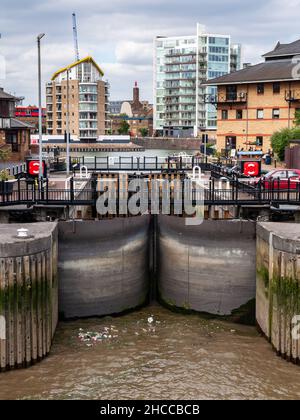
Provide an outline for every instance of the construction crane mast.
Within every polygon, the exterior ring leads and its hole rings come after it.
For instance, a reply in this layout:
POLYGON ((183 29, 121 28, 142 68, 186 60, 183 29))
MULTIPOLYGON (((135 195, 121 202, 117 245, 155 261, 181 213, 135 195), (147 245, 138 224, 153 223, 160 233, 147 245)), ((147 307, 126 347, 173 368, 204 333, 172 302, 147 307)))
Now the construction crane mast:
POLYGON ((77 27, 76 18, 76 14, 74 13, 72 14, 73 24, 73 32, 74 42, 75 60, 78 61, 79 61, 80 57, 79 55, 78 38, 77 27))

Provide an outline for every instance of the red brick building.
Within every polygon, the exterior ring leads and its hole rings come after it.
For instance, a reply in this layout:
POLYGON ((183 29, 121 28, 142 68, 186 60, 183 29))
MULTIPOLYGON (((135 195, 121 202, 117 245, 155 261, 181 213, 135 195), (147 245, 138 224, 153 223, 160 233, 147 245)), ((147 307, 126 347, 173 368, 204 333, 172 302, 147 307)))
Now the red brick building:
POLYGON ((4 148, 10 152, 10 161, 23 161, 30 152, 30 135, 33 128, 32 126, 16 119, 15 116, 15 106, 18 99, 8 93, 4 92, 3 88, 0 88, 0 147, 4 148))
POLYGON ((110 128, 112 134, 118 134, 123 122, 126 121, 129 125, 129 132, 132 137, 140 137, 143 133, 147 133, 147 136, 153 136, 153 106, 146 101, 140 101, 140 90, 136 81, 133 90, 133 100, 123 102, 119 114, 110 114, 110 128))

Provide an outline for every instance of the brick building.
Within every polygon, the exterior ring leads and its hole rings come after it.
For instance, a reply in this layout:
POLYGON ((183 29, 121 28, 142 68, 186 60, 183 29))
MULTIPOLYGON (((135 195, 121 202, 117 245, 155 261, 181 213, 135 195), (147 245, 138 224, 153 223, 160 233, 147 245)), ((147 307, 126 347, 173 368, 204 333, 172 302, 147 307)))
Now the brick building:
POLYGON ((108 118, 109 84, 102 80, 104 73, 92 57, 86 57, 56 72, 53 76, 51 82, 47 84, 46 91, 47 115, 47 135, 65 135, 67 128, 67 111, 69 103, 69 113, 70 133, 73 137, 77 137, 84 142, 96 142, 99 136, 107 134, 109 129, 108 118))
MULTIPOLYGON (((124 120, 129 124, 129 131, 131 136, 135 137, 140 136, 143 131, 147 132, 148 137, 153 135, 153 106, 146 101, 140 101, 140 90, 136 81, 133 90, 133 99, 128 101, 123 101, 118 108, 119 113, 115 114, 110 114, 110 130, 112 134, 119 134, 119 130, 124 120)), ((118 101, 118 105, 119 103, 122 101, 118 101)))
POLYGON ((300 39, 290 44, 277 44, 274 50, 264 55, 265 61, 259 64, 247 67, 237 72, 207 81, 205 85, 218 87, 218 92, 216 96, 207 96, 207 102, 214 103, 218 108, 217 127, 217 147, 219 151, 223 150, 242 149, 246 150, 250 149, 268 151, 271 147, 270 139, 274 132, 283 128, 290 128, 294 127, 295 112, 300 109, 300 78, 295 78, 295 73, 297 62, 293 57, 300 54, 300 39))
POLYGON ((10 152, 10 160, 15 162, 24 160, 30 153, 30 135, 33 127, 29 124, 20 121, 15 118, 15 107, 17 100, 19 99, 7 93, 0 87, 0 147, 10 152))

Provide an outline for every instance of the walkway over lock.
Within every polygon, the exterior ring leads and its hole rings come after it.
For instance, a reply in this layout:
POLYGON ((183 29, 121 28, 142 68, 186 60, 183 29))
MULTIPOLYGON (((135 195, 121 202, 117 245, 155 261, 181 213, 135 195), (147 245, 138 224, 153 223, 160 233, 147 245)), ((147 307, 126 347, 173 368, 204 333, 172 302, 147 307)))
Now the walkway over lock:
MULTIPOLYGON (((72 206, 95 206, 100 194, 99 183, 111 182, 115 184, 117 204, 126 197, 127 189, 127 181, 134 179, 143 179, 147 187, 143 192, 143 198, 148 204, 149 209, 151 212, 151 187, 148 181, 156 179, 160 182, 164 180, 170 180, 170 196, 171 206, 180 199, 174 193, 171 183, 178 179, 182 182, 188 178, 188 174, 166 171, 165 175, 149 174, 98 174, 94 173, 89 180, 85 179, 85 187, 77 189, 76 178, 72 177, 69 181, 67 189, 59 189, 51 187, 48 178, 42 186, 34 183, 19 179, 11 193, 0 192, 0 207, 23 205, 31 206, 35 205, 72 206), (124 190, 124 176, 126 180, 124 190)), ((300 183, 294 188, 280 189, 274 180, 266 189, 262 180, 256 184, 246 179, 228 178, 223 178, 223 173, 220 167, 208 164, 199 164, 202 170, 210 170, 211 176, 206 176, 206 181, 203 185, 201 195, 204 201, 204 205, 211 206, 225 206, 270 205, 276 207, 280 205, 287 205, 300 206, 300 183)), ((191 198, 195 206, 199 197, 199 189, 194 184, 191 198)), ((160 193, 160 206, 162 203, 162 197, 160 193)), ((135 194, 131 192, 128 197, 135 194)), ((184 200, 184 193, 181 198, 184 200)))

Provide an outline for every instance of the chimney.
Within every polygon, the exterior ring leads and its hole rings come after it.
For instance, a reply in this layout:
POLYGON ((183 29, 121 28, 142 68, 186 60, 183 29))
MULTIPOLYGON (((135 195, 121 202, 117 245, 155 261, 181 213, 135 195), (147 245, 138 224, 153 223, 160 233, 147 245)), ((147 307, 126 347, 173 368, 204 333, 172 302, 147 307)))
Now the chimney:
POLYGON ((133 100, 134 104, 138 104, 140 102, 139 99, 139 89, 137 81, 136 80, 135 85, 133 91, 133 100))
POLYGON ((250 63, 243 63, 243 69, 245 69, 249 67, 251 67, 252 64, 250 63))

